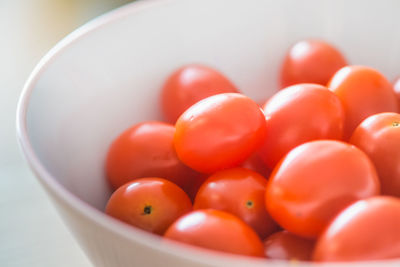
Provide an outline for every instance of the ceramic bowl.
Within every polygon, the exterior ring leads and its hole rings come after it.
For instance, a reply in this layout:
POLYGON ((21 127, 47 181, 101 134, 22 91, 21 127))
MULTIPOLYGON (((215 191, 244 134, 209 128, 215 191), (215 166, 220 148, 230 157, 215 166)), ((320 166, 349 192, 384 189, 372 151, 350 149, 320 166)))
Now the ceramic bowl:
MULTIPOLYGON (((201 63, 217 68, 232 80, 244 93, 258 101, 267 98, 277 90, 277 73, 284 54, 289 46, 296 41, 307 38, 320 38, 332 43, 342 50, 351 63, 369 65, 381 70, 390 80, 400 73, 400 35, 397 31, 400 27, 399 11, 400 1, 294 0, 149 0, 135 2, 95 19, 72 33, 59 43, 42 59, 28 79, 19 102, 17 118, 17 129, 19 142, 29 164, 78 242, 95 266, 121 267, 138 266, 266 266, 265 260, 230 255, 192 248, 179 244, 167 244, 157 237, 119 222, 105 215, 103 210, 110 193, 104 174, 104 162, 107 149, 111 142, 121 131, 140 121, 160 119, 158 99, 160 88, 167 76, 176 68, 188 63, 201 63)), ((340 266, 400 266, 400 260, 374 263, 345 264, 340 266)), ((286 262, 272 261, 267 266, 287 266, 286 262)), ((310 266, 306 263, 294 263, 298 266, 310 266)))

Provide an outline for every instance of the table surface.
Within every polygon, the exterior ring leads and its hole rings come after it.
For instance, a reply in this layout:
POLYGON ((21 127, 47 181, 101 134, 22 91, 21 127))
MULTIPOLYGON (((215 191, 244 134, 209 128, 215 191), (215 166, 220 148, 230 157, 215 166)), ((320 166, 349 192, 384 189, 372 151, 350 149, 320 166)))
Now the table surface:
POLYGON ((0 32, 2 36, 0 46, 0 180, 0 266, 13 267, 17 266, 64 267, 87 267, 92 266, 63 223, 46 195, 25 162, 18 147, 15 131, 15 112, 18 99, 24 83, 32 69, 42 56, 57 42, 74 29, 90 19, 104 12, 129 1, 117 0, 59 0, 55 1, 47 0, 14 0, 12 1, 0 1, 0 32))

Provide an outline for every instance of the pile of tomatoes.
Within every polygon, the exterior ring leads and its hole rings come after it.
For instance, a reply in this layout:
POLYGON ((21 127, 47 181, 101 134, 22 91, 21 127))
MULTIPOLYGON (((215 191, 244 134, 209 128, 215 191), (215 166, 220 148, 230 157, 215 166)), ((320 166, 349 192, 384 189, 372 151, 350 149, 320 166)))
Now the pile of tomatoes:
POLYGON ((392 84, 378 71, 370 67, 349 65, 343 55, 332 45, 318 40, 305 40, 297 43, 290 48, 283 62, 279 77, 281 89, 261 107, 250 98, 240 93, 234 84, 216 70, 200 65, 187 65, 175 71, 166 81, 161 91, 161 105, 166 122, 148 121, 133 125, 114 140, 108 152, 106 166, 108 180, 115 190, 106 206, 106 213, 131 225, 162 236, 166 239, 224 252, 275 259, 314 261, 358 261, 400 258, 400 116, 399 112, 400 82, 392 84))

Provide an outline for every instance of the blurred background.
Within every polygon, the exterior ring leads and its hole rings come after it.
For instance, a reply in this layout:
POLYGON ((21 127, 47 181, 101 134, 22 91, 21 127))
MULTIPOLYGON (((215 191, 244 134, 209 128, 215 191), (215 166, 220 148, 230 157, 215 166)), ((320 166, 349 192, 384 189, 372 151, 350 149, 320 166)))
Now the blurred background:
POLYGON ((8 267, 21 266, 61 267, 65 266, 86 267, 91 266, 87 259, 63 224, 22 157, 16 140, 15 125, 15 116, 18 99, 24 84, 30 73, 43 55, 60 40, 72 31, 86 22, 101 14, 132 1, 122 0, 0 0, 0 152, 0 266, 8 267))

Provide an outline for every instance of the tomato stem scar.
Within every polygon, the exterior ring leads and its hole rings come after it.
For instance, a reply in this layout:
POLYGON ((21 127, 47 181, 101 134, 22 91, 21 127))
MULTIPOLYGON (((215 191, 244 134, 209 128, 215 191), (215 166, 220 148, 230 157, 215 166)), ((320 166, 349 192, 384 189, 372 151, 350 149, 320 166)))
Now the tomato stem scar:
POLYGON ((396 121, 392 123, 392 126, 395 127, 399 127, 400 126, 400 122, 396 121))
POLYGON ((142 216, 143 215, 147 215, 152 213, 152 206, 148 205, 146 205, 143 210, 142 216))
POLYGON ((252 208, 254 205, 253 201, 249 200, 246 202, 246 206, 249 208, 252 208))

